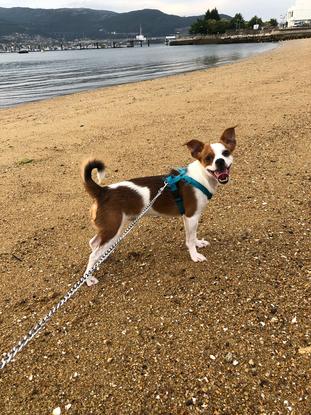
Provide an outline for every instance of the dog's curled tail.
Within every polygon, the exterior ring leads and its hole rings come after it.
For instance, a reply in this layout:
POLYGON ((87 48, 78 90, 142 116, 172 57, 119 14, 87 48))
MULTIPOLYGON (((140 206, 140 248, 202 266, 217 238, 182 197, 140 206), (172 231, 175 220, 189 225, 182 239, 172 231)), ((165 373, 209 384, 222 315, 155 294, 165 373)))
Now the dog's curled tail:
POLYGON ((105 176, 105 166, 103 162, 95 159, 91 159, 84 162, 82 166, 82 176, 85 188, 88 193, 92 197, 96 199, 101 195, 103 191, 103 187, 99 186, 92 178, 92 170, 97 168, 97 173, 98 181, 101 182, 105 176))

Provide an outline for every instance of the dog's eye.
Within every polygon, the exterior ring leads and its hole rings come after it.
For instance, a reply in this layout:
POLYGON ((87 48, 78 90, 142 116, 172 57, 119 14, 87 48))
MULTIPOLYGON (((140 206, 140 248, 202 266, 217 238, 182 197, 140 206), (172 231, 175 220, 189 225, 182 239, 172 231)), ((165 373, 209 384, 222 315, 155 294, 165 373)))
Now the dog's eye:
POLYGON ((210 155, 208 155, 205 160, 207 160, 205 161, 209 164, 211 164, 213 160, 213 157, 210 155))
POLYGON ((230 151, 228 150, 224 150, 222 153, 223 156, 225 157, 229 157, 230 155, 230 151))

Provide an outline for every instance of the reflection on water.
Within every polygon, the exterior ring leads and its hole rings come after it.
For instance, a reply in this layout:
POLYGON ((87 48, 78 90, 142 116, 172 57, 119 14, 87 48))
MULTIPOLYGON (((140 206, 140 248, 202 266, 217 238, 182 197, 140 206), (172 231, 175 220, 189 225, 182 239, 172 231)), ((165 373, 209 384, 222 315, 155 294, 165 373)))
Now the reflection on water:
POLYGON ((141 48, 47 52, 43 53, 15 54, 0 54, 0 108, 12 106, 20 103, 42 99, 89 89, 149 79, 226 64, 245 57, 274 48, 276 44, 238 44, 236 45, 209 45, 170 47, 159 45, 141 48))

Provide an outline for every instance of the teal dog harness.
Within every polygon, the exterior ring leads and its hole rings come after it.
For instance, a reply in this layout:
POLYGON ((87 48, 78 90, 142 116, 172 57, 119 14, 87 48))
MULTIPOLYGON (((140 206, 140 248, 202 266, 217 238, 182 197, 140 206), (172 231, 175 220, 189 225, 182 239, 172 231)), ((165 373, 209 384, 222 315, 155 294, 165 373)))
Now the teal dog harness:
POLYGON ((189 184, 198 189, 205 194, 208 199, 211 199, 213 195, 207 188, 197 181, 186 174, 187 172, 187 168, 178 168, 179 175, 170 175, 165 178, 165 181, 170 189, 174 197, 180 213, 182 216, 185 212, 184 203, 179 191, 178 184, 181 181, 185 182, 189 184))

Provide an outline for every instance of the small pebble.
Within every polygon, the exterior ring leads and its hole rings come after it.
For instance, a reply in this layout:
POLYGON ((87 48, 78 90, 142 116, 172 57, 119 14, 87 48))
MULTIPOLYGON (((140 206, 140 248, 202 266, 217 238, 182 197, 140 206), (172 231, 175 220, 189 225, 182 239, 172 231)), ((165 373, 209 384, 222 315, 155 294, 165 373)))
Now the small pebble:
POLYGON ((225 361, 229 363, 232 363, 233 361, 233 354, 230 352, 228 352, 225 357, 225 361))
POLYGON ((52 413, 52 415, 61 415, 61 408, 60 407, 56 407, 56 409, 55 407, 52 413))

